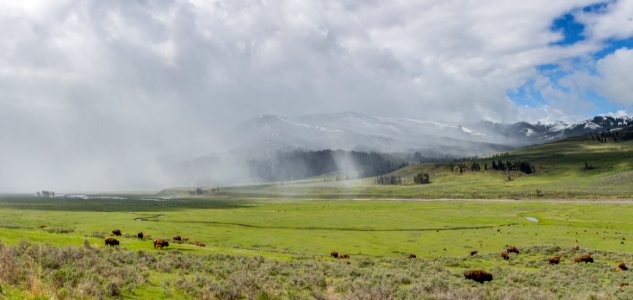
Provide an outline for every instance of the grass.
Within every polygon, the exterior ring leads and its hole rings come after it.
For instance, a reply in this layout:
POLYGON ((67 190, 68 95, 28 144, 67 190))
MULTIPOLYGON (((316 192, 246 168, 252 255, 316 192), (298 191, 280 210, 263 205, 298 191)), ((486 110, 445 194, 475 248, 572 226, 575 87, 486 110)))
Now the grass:
MULTIPOLYGON (((472 249, 494 253, 506 244, 543 244, 570 247, 576 243, 597 249, 633 252, 633 244, 621 239, 633 240, 633 220, 613 217, 633 215, 633 203, 567 203, 500 201, 330 201, 316 200, 240 201, 232 204, 214 200, 198 200, 196 207, 169 208, 167 203, 150 212, 153 202, 139 201, 101 211, 98 207, 108 207, 112 200, 90 200, 84 210, 79 210, 74 200, 19 199, 22 205, 15 205, 16 199, 0 199, 0 237, 4 242, 15 243, 22 239, 64 245, 81 245, 85 237, 93 244, 101 246, 103 237, 115 228, 134 236, 141 231, 154 238, 170 238, 175 235, 188 236, 191 242, 201 240, 208 246, 203 248, 188 244, 175 244, 174 247, 194 252, 225 251, 232 253, 279 256, 300 254, 323 255, 334 249, 356 255, 396 257, 413 252, 429 257, 458 256, 472 249), (68 233, 58 233, 50 228, 65 228, 73 231, 68 233), (56 204, 56 210, 44 210, 52 204, 56 204), (538 223, 530 222, 527 217, 538 218, 538 223), (47 229, 40 229, 39 225, 48 225, 47 229)), ((151 240, 140 241, 134 237, 122 238, 122 245, 130 249, 152 249, 151 240)), ((177 203, 183 200, 165 201, 177 203)), ((130 200, 116 200, 123 203, 130 200)))
POLYGON ((0 238, 5 254, 0 253, 1 265, 16 271, 18 275, 0 275, 0 287, 6 297, 14 299, 69 298, 97 298, 111 295, 113 282, 121 295, 130 298, 302 298, 342 299, 355 298, 417 298, 422 293, 430 298, 520 298, 524 295, 545 298, 571 297, 630 298, 632 289, 619 287, 620 283, 631 282, 631 273, 615 273, 614 268, 621 260, 633 266, 632 245, 633 220, 623 216, 633 215, 633 204, 626 202, 535 202, 513 201, 395 201, 247 200, 231 201, 207 199, 177 199, 164 201, 159 204, 142 200, 84 200, 19 198, 0 198, 0 238), (150 239, 140 241, 132 235, 140 231, 151 236, 168 238, 176 234, 205 242, 206 247, 171 242, 169 250, 154 250, 150 239), (461 273, 470 268, 482 268, 495 273, 495 281, 481 285, 463 279, 461 273), (130 235, 119 237, 122 245, 114 250, 103 246, 103 237, 115 227, 130 235), (523 253, 507 262, 500 259, 499 251, 509 244, 518 246, 523 253), (596 257, 597 263, 588 267, 570 263, 574 256, 590 252, 596 257), (557 269, 545 265, 545 257, 554 254, 563 255, 565 263, 557 269), (328 257, 331 250, 351 254, 351 261, 335 260, 328 257), (569 251, 576 243, 584 248, 579 253, 569 251), (420 258, 412 261, 404 257, 413 252, 420 258), (469 257, 470 250, 478 250, 479 256, 469 257), (44 261, 58 261, 52 269, 44 261), (526 217, 538 218, 538 223, 528 221, 526 217), (576 274, 588 274, 578 282, 576 274), (60 287, 61 275, 67 283, 60 287))

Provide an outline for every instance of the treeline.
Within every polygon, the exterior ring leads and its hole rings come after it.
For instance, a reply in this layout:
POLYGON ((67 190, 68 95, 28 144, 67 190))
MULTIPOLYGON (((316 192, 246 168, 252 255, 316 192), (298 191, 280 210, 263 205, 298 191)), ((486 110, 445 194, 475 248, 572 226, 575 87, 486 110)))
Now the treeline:
POLYGON ((466 171, 476 172, 483 171, 491 170, 498 171, 519 171, 526 174, 533 174, 536 170, 535 166, 525 161, 512 161, 492 160, 490 165, 486 162, 475 161, 463 162, 449 164, 449 168, 454 172, 464 173, 466 171))
POLYGON ((359 177, 369 177, 392 172, 406 165, 406 163, 389 159, 380 153, 334 150, 308 151, 295 150, 283 152, 281 151, 275 153, 271 158, 262 160, 254 160, 249 162, 249 168, 252 176, 262 179, 274 181, 285 180, 291 180, 307 178, 335 172, 341 172, 346 174, 344 178, 359 177))
POLYGON ((619 142, 631 140, 633 139, 633 127, 630 126, 618 131, 613 131, 603 132, 595 134, 590 135, 591 140, 592 140, 604 143, 611 142, 619 142))
MULTIPOLYGON (((405 183, 401 176, 395 175, 385 175, 383 176, 379 176, 375 178, 374 183, 382 185, 397 185, 405 183)), ((415 175, 413 179, 413 183, 418 184, 426 184, 430 183, 430 174, 423 172, 415 175)))

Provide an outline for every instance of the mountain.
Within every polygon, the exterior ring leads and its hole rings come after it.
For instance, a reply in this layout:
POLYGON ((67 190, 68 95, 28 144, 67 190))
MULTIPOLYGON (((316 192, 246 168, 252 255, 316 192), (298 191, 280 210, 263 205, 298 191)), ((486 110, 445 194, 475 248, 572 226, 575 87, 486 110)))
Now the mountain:
POLYGON ((522 122, 507 124, 485 121, 468 124, 454 124, 407 118, 392 118, 371 116, 354 112, 311 115, 293 117, 267 115, 252 119, 242 124, 227 136, 227 142, 234 150, 245 151, 256 149, 260 152, 270 153, 280 150, 311 150, 338 149, 352 151, 393 152, 421 152, 430 157, 444 157, 469 156, 502 151, 527 145, 544 143, 570 137, 612 130, 633 124, 633 118, 625 117, 598 116, 581 122, 572 124, 561 122, 547 124, 522 122))
POLYGON ((194 186, 201 185, 249 183, 261 181, 297 179, 335 172, 362 174, 374 174, 394 168, 405 162, 420 161, 433 162, 503 152, 529 145, 541 144, 572 137, 601 132, 614 131, 633 127, 633 119, 628 117, 599 116, 577 123, 554 122, 549 124, 521 122, 506 124, 485 121, 468 124, 453 124, 419 119, 378 117, 352 112, 311 115, 293 117, 267 115, 248 120, 237 127, 216 143, 225 146, 227 150, 210 153, 196 158, 173 161, 165 165, 168 174, 172 174, 180 185, 194 186), (377 153, 368 156, 362 153, 377 153))

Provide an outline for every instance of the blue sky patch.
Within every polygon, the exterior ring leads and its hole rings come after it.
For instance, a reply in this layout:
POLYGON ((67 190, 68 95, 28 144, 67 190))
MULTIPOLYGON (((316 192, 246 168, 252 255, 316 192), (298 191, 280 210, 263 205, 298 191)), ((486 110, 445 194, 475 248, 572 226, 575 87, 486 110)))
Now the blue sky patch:
POLYGON ((563 39, 556 42, 551 43, 551 45, 566 46, 574 44, 580 41, 586 40, 583 34, 585 27, 583 24, 576 22, 574 15, 570 13, 568 13, 556 19, 555 19, 550 29, 555 32, 561 32, 563 36, 563 39))

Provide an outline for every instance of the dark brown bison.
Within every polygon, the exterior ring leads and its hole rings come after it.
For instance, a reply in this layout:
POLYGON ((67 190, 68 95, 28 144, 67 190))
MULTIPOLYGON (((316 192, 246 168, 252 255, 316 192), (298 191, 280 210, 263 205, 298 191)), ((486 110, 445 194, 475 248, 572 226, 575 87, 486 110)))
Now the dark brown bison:
POLYGON ((591 255, 582 255, 582 256, 575 259, 575 262, 578 263, 582 262, 589 263, 593 263, 594 261, 591 255))
POLYGON ((201 241, 197 241, 196 240, 195 245, 201 247, 206 247, 206 244, 201 241))
POLYGON ((340 254, 338 258, 341 259, 348 259, 351 257, 347 254, 342 254, 341 256, 340 254))
POLYGON ((548 260, 550 265, 559 264, 560 262, 560 257, 558 256, 552 256, 554 257, 550 257, 548 260))
POLYGON ((110 237, 109 237, 105 239, 105 246, 117 246, 119 245, 119 241, 117 239, 110 237))
POLYGON ((157 239, 153 241, 154 246, 154 250, 155 249, 159 248, 162 249, 169 246, 169 242, 165 240, 161 239, 157 239))
POLYGON ((478 251, 471 251, 470 254, 470 256, 474 256, 478 254, 478 251))
POLYGON ((142 232, 141 232, 137 233, 137 235, 138 239, 143 240, 144 236, 144 233, 142 232))
POLYGON ((413 259, 413 258, 417 258, 416 254, 411 253, 411 254, 408 255, 408 258, 413 259))
POLYGON ((519 254, 519 250, 514 246, 508 246, 507 249, 506 249, 508 253, 514 253, 519 254))
POLYGON ((624 271, 628 270, 628 268, 624 263, 620 263, 618 266, 618 270, 624 271))
POLYGON ((488 282, 493 280, 493 276, 491 273, 481 270, 470 270, 464 272, 464 275, 466 279, 470 279, 480 283, 484 283, 485 281, 489 281, 488 282))
POLYGON ((175 237, 174 235, 172 239, 175 241, 180 241, 182 240, 181 236, 177 235, 175 237))
POLYGON ((113 235, 117 236, 121 236, 122 234, 120 229, 113 229, 112 232, 113 235))
POLYGON ((503 259, 505 260, 509 260, 510 256, 509 258, 509 254, 507 250, 503 250, 500 254, 503 259))
POLYGON ((339 255, 338 252, 334 251, 331 251, 330 256, 334 258, 338 258, 339 255))

